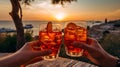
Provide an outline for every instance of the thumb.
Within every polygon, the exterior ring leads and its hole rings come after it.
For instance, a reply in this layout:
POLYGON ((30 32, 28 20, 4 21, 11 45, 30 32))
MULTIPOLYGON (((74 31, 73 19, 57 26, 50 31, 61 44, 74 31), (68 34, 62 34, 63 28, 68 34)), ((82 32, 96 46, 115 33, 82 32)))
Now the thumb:
POLYGON ((44 56, 48 55, 52 53, 52 50, 42 50, 40 51, 35 51, 34 54, 36 57, 40 56, 44 56))
POLYGON ((75 41, 74 43, 73 41, 73 46, 79 48, 81 48, 87 50, 88 53, 92 53, 96 51, 97 53, 98 49, 95 49, 97 48, 90 45, 77 41, 75 41))

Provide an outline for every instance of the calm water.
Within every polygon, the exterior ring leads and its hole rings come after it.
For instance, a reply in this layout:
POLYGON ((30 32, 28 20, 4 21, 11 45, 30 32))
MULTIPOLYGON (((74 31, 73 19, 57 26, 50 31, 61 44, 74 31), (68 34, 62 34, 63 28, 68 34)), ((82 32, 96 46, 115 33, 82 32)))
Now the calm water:
MULTIPOLYGON (((48 22, 44 21, 23 21, 23 25, 25 26, 27 24, 32 24, 33 26, 33 32, 34 30, 33 35, 33 36, 38 35, 39 31, 39 26, 42 24, 46 24, 48 22)), ((0 21, 0 28, 4 28, 15 29, 14 23, 11 21, 0 21)), ((87 26, 85 25, 90 26, 92 26, 97 24, 101 24, 99 23, 97 23, 93 24, 93 22, 89 22, 79 21, 74 21, 74 23, 76 23, 78 25, 87 26)), ((52 22, 55 24, 61 24, 62 28, 64 28, 67 24, 69 22, 52 22)))

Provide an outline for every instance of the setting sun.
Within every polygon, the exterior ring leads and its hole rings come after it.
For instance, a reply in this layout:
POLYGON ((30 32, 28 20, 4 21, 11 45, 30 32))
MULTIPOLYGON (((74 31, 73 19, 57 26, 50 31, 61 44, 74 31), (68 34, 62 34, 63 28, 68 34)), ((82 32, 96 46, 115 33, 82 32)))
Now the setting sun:
POLYGON ((55 15, 55 18, 59 21, 63 20, 65 18, 65 14, 63 13, 59 13, 55 15))

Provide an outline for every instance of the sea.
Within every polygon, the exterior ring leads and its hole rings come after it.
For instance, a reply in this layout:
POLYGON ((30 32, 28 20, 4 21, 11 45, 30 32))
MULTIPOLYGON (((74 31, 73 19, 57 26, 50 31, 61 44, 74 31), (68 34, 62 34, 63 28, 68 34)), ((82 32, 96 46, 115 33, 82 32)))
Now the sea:
MULTIPOLYGON (((102 21, 98 23, 94 21, 66 21, 64 22, 51 22, 54 24, 60 24, 62 29, 64 29, 67 24, 71 22, 72 22, 80 26, 84 26, 85 27, 90 26, 91 27, 95 25, 100 25, 98 24, 104 23, 102 21)), ((39 33, 40 27, 42 24, 46 24, 49 22, 47 21, 23 21, 23 26, 28 25, 26 24, 30 24, 34 27, 32 28, 33 32, 33 36, 37 36, 39 33)), ((0 29, 3 28, 11 29, 16 30, 15 26, 13 21, 0 21, 0 29)))

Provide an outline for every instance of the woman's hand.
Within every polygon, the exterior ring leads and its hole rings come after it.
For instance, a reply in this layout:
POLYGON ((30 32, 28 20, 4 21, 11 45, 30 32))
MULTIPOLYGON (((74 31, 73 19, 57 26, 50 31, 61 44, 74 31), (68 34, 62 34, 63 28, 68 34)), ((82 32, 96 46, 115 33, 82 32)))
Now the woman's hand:
POLYGON ((0 67, 10 67, 8 66, 15 67, 21 67, 19 66, 23 67, 29 64, 39 61, 44 60, 40 57, 42 56, 49 55, 51 52, 51 50, 41 50, 37 51, 33 50, 34 46, 39 45, 39 41, 32 41, 34 42, 29 42, 24 45, 21 49, 14 53, 8 56, 1 58, 0 59, 0 67))
POLYGON ((97 41, 98 40, 96 40, 92 38, 88 38, 87 40, 88 44, 82 43, 77 41, 73 43, 74 45, 73 46, 85 49, 87 51, 84 53, 84 57, 85 56, 94 63, 100 65, 104 67, 115 67, 117 60, 117 59, 118 58, 114 57, 106 52, 97 41))
POLYGON ((51 52, 51 50, 42 50, 41 52, 40 47, 41 46, 38 46, 37 45, 40 45, 39 44, 39 41, 32 41, 34 42, 29 42, 24 45, 24 46, 17 52, 26 56, 26 59, 29 59, 29 61, 23 64, 21 67, 23 67, 29 64, 31 64, 39 61, 44 60, 41 56, 49 55, 51 52), (37 46, 38 49, 40 50, 35 50, 33 49, 36 48, 36 46, 37 46))
MULTIPOLYGON (((31 59, 35 57, 49 55, 51 52, 51 50, 33 50, 34 47, 36 47, 36 45, 39 45, 39 41, 31 41, 33 42, 29 42, 24 45, 21 49, 16 52, 16 53, 23 54, 23 55, 31 58, 31 59)), ((40 49, 40 46, 39 47, 40 49)))

